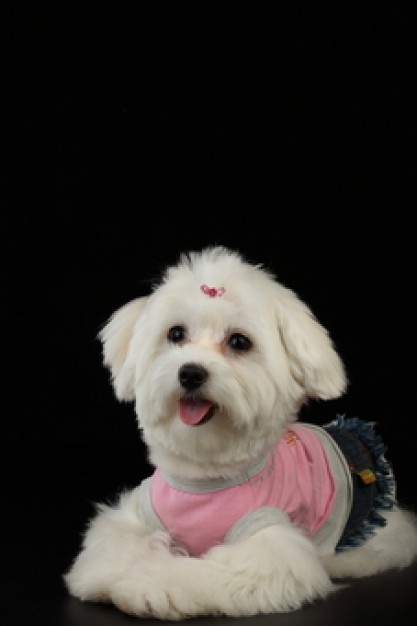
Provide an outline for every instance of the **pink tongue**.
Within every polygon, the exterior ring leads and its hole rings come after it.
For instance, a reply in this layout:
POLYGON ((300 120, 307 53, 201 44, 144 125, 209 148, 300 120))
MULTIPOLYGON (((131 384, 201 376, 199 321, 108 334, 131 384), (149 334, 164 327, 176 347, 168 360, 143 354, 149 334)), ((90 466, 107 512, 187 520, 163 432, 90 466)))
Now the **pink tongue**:
POLYGON ((186 424, 190 425, 194 425, 199 423, 205 416, 212 406, 211 402, 204 400, 193 400, 184 398, 179 400, 179 412, 181 420, 186 424))

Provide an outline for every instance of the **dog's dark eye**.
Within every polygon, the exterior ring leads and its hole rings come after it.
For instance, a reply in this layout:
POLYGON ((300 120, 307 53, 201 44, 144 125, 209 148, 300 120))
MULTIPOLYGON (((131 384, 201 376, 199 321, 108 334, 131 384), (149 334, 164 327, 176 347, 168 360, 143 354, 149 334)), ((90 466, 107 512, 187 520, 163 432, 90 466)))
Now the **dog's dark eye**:
POLYGON ((184 327, 177 325, 179 326, 173 326, 173 327, 169 329, 167 337, 170 342, 175 343, 180 343, 184 341, 186 337, 186 332, 184 328, 184 327))
POLYGON ((248 351, 252 348, 252 343, 249 338, 242 334, 238 333, 233 333, 229 338, 227 343, 229 347, 235 351, 243 352, 248 351))

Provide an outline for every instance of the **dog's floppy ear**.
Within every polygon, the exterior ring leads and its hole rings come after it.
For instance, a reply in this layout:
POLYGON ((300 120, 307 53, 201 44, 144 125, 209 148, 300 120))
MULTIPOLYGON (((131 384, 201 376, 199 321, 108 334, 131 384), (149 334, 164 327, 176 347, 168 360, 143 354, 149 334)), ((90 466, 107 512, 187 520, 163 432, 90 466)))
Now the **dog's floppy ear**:
POLYGON ((128 303, 119 309, 112 315, 107 323, 100 332, 98 336, 102 343, 103 347, 103 356, 104 364, 110 369, 111 373, 112 381, 116 395, 119 400, 134 400, 133 377, 133 368, 127 362, 127 357, 131 340, 133 335, 134 327, 147 301, 147 297, 140 297, 128 303))
POLYGON ((292 375, 305 390, 307 396, 313 398, 330 399, 339 397, 346 390, 347 380, 343 364, 335 349, 327 331, 316 319, 310 309, 298 297, 294 292, 279 285, 279 294, 277 302, 278 320, 281 337, 289 359, 292 375))

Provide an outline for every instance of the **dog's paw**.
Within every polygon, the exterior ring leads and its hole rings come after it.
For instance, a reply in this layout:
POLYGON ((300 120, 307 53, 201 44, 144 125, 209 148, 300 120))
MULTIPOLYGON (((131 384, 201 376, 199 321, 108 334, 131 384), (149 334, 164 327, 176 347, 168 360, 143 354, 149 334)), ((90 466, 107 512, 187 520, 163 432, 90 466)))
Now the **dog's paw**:
POLYGON ((336 589, 323 567, 311 542, 297 530, 288 526, 271 526, 259 532, 240 544, 219 546, 210 551, 205 558, 212 563, 222 567, 227 576, 223 576, 222 591, 223 604, 222 612, 231 616, 252 615, 258 613, 275 613, 292 611, 300 608, 304 605, 326 597, 336 589))
POLYGON ((180 577, 171 576, 166 570, 163 561, 156 564, 149 564, 141 566, 133 567, 111 587, 111 600, 115 606, 125 613, 141 617, 149 617, 167 620, 179 620, 213 612, 198 601, 198 597, 180 577))
POLYGON ((181 615, 178 611, 174 611, 165 592, 161 590, 156 581, 147 580, 143 575, 138 578, 134 577, 124 578, 113 585, 111 592, 111 600, 115 606, 125 613, 140 617, 153 617, 163 619, 180 619, 181 615))
POLYGON ((77 563, 63 577, 64 582, 70 594, 82 601, 101 602, 106 603, 111 602, 109 591, 109 585, 110 581, 98 571, 80 568, 77 563))

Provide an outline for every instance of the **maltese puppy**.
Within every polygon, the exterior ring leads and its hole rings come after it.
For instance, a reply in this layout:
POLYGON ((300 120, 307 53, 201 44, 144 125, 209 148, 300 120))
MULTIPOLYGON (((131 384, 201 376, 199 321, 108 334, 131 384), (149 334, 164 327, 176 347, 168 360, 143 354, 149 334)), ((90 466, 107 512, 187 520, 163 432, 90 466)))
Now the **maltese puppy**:
POLYGON ((336 578, 368 576, 387 569, 407 567, 417 554, 417 535, 414 515, 396 503, 393 473, 375 424, 341 416, 322 427, 296 421, 301 406, 311 398, 324 400, 338 398, 346 388, 345 369, 328 334, 304 303, 262 266, 250 264, 237 253, 219 245, 182 256, 147 297, 138 298, 116 311, 100 333, 104 356, 118 400, 134 402, 139 426, 155 472, 135 489, 122 493, 114 506, 100 505, 84 536, 82 549, 64 578, 70 593, 84 601, 111 602, 128 614, 175 620, 201 615, 249 616, 260 613, 286 612, 325 597, 338 587, 336 578))

